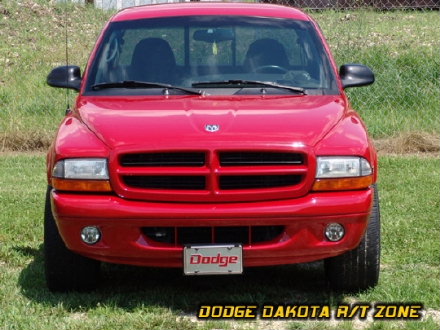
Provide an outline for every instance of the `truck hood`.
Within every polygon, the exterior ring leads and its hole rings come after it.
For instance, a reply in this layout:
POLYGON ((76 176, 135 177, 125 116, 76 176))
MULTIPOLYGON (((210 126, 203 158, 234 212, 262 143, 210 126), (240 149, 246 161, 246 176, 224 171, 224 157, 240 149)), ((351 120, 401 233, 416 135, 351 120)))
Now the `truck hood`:
POLYGON ((144 148, 149 150, 179 147, 204 148, 215 145, 224 147, 230 144, 244 144, 259 145, 263 144, 267 146, 299 144, 306 146, 313 146, 327 134, 343 116, 346 104, 343 98, 337 95, 325 96, 300 96, 178 96, 80 97, 77 103, 78 113, 85 125, 92 131, 110 148, 144 148))

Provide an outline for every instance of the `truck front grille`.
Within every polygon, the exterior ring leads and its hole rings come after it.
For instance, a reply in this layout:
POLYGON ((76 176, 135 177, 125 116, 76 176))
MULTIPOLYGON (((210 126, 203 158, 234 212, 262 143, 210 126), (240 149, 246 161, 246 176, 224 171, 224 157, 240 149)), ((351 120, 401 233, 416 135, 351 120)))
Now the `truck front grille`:
POLYGON ((124 176, 123 179, 125 184, 130 187, 149 189, 160 189, 183 190, 203 190, 206 188, 204 176, 124 176))
POLYGON ((239 226, 235 227, 231 226, 225 227, 219 226, 217 227, 143 227, 142 232, 151 241, 170 244, 176 246, 182 246, 186 244, 228 244, 239 243, 245 245, 268 242, 274 240, 284 232, 284 226, 239 226))
POLYGON ((121 166, 128 167, 134 167, 138 166, 147 167, 153 167, 157 166, 159 167, 184 166, 199 167, 204 166, 205 162, 205 153, 201 152, 160 152, 158 153, 140 153, 128 154, 122 155, 120 160, 121 166))
POLYGON ((278 152, 220 152, 219 157, 221 166, 253 166, 282 165, 300 165, 304 163, 303 155, 298 153, 278 152))
POLYGON ((310 155, 304 151, 297 152, 282 150, 265 150, 252 151, 240 150, 207 150, 139 152, 116 153, 115 161, 110 161, 110 169, 112 173, 112 185, 116 193, 128 199, 174 202, 194 202, 201 203, 242 202, 294 198, 306 194, 313 181, 313 171, 309 171, 310 165, 310 155))
POLYGON ((272 188, 292 186, 298 184, 301 180, 301 175, 260 175, 258 176, 254 175, 249 176, 220 176, 220 189, 226 190, 243 189, 251 189, 272 188))

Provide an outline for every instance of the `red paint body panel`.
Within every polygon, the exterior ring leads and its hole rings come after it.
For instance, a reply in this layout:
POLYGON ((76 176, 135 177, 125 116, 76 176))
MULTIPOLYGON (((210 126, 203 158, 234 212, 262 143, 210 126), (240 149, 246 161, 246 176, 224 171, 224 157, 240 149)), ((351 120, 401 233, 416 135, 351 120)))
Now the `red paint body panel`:
POLYGON ((69 248, 78 253, 104 261, 142 265, 168 267, 182 267, 182 247, 162 244, 149 240, 141 231, 142 226, 174 226, 178 227, 219 226, 285 225, 284 233, 274 241, 244 246, 245 266, 275 265, 296 262, 306 262, 333 256, 357 246, 365 230, 372 202, 372 190, 363 191, 309 194, 305 197, 293 200, 261 202, 256 205, 247 203, 231 204, 195 204, 151 203, 125 200, 114 196, 85 196, 52 192, 53 208, 60 232, 69 248), (98 225, 103 233, 103 240, 92 247, 80 241, 80 230, 87 225, 98 225), (324 239, 324 226, 335 221, 344 225, 348 234, 340 242, 330 242, 324 239))
POLYGON ((288 146, 299 142, 307 146, 313 146, 328 133, 331 128, 342 118, 346 104, 341 97, 332 95, 328 96, 238 96, 148 96, 121 97, 117 96, 101 97, 80 97, 78 104, 78 112, 85 124, 111 148, 127 147, 134 144, 138 147, 145 147, 150 150, 159 149, 170 142, 178 148, 197 147, 197 142, 203 139, 203 144, 217 146, 227 143, 234 145, 243 143, 288 146), (204 130, 204 125, 210 122, 218 124, 222 127, 220 132, 213 134, 204 130), (175 144, 176 138, 184 135, 186 137, 175 144))
MULTIPOLYGON (((355 191, 317 193, 310 191, 315 178, 317 156, 359 156, 369 160, 374 170, 374 181, 377 181, 377 157, 362 121, 352 109, 338 79, 339 95, 273 95, 95 96, 85 96, 83 85, 73 110, 62 122, 47 157, 48 184, 51 185, 52 169, 57 161, 67 158, 108 158, 111 185, 114 192, 107 195, 71 193, 52 191, 52 209, 61 235, 68 248, 82 255, 109 262, 162 267, 182 267, 182 245, 156 242, 143 233, 143 227, 212 227, 283 226, 282 233, 268 241, 244 245, 244 266, 274 265, 313 261, 334 256, 355 248, 362 238, 367 226, 373 199, 372 188, 355 191), (120 164, 122 155, 146 152, 199 152, 206 155, 206 164, 197 168, 167 167, 159 168, 125 167, 120 164), (302 155, 304 162, 299 166, 245 166, 228 168, 220 165, 219 154, 231 151, 284 152, 302 155), (150 175, 190 175, 207 177, 207 188, 203 190, 172 190, 130 188, 123 177, 150 175), (269 174, 296 175, 300 177, 299 182, 290 187, 227 190, 219 188, 217 179, 223 176, 239 176, 243 174, 264 176, 269 174), (324 227, 333 221, 345 226, 346 235, 340 242, 331 242, 324 237, 324 227), (93 246, 81 242, 80 231, 85 226, 98 226, 102 232, 102 240, 93 246), (206 124, 220 125, 221 131, 213 133, 205 131, 206 124)), ((273 5, 236 3, 191 3, 140 7, 123 10, 114 16, 111 22, 159 17, 199 15, 225 15, 270 17, 312 21, 307 15, 296 9, 273 5)), ((99 38, 89 60, 90 68, 108 24, 99 38)), ((336 63, 329 54, 331 68, 338 78, 336 63)), ((326 52, 331 53, 318 28, 326 52)), ((88 68, 83 75, 83 82, 88 79, 88 68)))

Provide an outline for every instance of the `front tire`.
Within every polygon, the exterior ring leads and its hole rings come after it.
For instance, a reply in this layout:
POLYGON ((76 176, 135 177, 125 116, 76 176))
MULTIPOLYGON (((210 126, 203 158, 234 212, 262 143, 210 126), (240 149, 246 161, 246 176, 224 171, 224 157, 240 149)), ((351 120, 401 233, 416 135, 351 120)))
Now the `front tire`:
POLYGON ((364 290, 376 286, 378 282, 380 263, 380 212, 377 186, 373 184, 374 196, 373 205, 367 229, 363 238, 358 247, 341 255, 335 257, 329 258, 325 260, 325 266, 326 276, 331 288, 340 291, 354 292, 364 290))
POLYGON ((95 289, 99 280, 100 268, 100 262, 79 255, 67 249, 60 235, 54 218, 52 212, 50 199, 51 187, 48 187, 46 197, 44 221, 44 244, 45 272, 46 282, 50 291, 66 292, 69 291, 89 291, 95 289))

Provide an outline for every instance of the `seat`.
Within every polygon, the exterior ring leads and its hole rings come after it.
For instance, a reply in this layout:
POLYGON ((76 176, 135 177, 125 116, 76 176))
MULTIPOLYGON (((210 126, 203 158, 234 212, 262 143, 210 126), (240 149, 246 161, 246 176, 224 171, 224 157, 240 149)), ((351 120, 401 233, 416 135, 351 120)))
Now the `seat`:
POLYGON ((135 80, 173 84, 177 78, 176 71, 176 63, 174 54, 168 42, 159 38, 147 38, 142 40, 137 44, 133 53, 131 65, 132 69, 131 78, 135 80))
POLYGON ((250 45, 246 54, 244 62, 243 61, 244 70, 248 72, 253 72, 257 71, 261 68, 268 67, 273 66, 276 71, 275 67, 279 67, 282 69, 287 70, 289 63, 284 46, 276 40, 269 38, 265 38, 263 39, 259 39, 255 41, 250 45))

